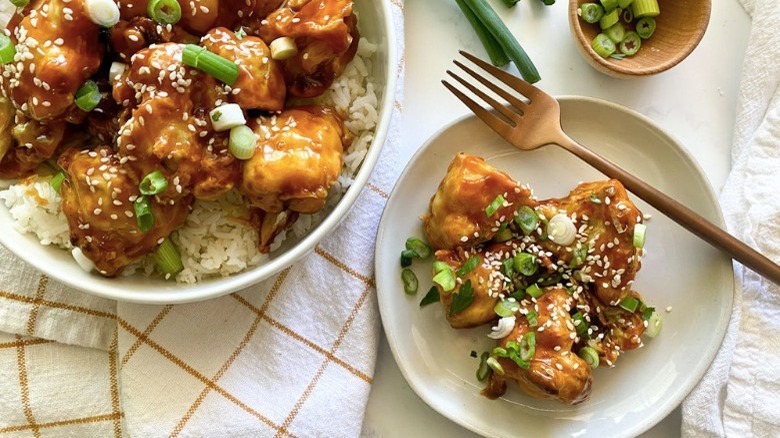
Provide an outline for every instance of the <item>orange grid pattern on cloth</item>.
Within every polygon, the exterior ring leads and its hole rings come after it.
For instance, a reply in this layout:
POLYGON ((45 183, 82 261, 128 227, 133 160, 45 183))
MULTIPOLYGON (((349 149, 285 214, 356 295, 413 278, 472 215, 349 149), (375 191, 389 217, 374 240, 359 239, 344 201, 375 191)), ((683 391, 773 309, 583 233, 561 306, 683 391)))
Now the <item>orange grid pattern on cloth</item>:
MULTIPOLYGON (((209 302, 172 306, 143 306, 115 302, 74 291, 41 274, 0 248, 0 436, 210 436, 241 435, 286 437, 358 435, 373 375, 379 329, 373 274, 373 241, 380 214, 399 170, 395 152, 403 83, 399 79, 390 134, 377 167, 347 217, 308 257, 264 283, 209 302)), ((402 0, 384 0, 392 3, 397 27, 399 48, 403 48, 402 0)), ((399 78, 404 74, 403 57, 396 60, 399 78)))

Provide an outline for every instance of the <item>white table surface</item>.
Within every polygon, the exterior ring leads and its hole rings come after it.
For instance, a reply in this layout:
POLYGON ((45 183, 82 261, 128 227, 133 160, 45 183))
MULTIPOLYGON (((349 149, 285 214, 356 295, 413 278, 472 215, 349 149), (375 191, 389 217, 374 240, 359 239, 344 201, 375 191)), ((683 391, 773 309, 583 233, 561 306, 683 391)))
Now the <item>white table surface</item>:
MULTIPOLYGON (((578 55, 569 31, 567 16, 568 1, 559 0, 553 6, 544 6, 539 0, 523 0, 512 9, 508 9, 498 0, 489 0, 534 61, 543 79, 537 85, 550 94, 559 95, 572 94, 593 96, 616 102, 639 111, 652 119, 689 149, 701 165, 714 188, 720 191, 730 168, 730 150, 741 69, 750 30, 750 19, 736 0, 713 0, 711 21, 706 35, 692 55, 670 71, 648 78, 628 80, 614 79, 595 71, 578 55)), ((401 158, 405 163, 428 137, 445 124, 466 113, 467 109, 440 84, 458 49, 465 49, 484 58, 486 54, 453 0, 405 0, 406 49, 405 62, 406 70, 403 109, 401 158)), ((475 435, 438 414, 417 397, 402 376, 383 335, 381 341, 375 377, 363 427, 363 435, 369 437, 409 437, 424 436, 471 437, 475 435)), ((678 408, 643 437, 671 437, 680 435, 681 414, 678 408)))

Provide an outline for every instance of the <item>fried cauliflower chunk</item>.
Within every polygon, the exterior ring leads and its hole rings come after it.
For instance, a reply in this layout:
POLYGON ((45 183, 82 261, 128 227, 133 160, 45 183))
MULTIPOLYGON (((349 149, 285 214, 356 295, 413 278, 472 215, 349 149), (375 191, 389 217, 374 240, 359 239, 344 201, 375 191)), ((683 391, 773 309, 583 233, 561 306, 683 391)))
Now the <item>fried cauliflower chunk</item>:
POLYGON ((277 213, 287 209, 300 213, 313 213, 319 211, 325 204, 329 188, 337 181, 343 162, 343 153, 351 141, 351 135, 344 125, 341 117, 332 109, 325 107, 298 107, 284 110, 280 114, 251 120, 249 124, 257 136, 257 141, 254 156, 245 162, 239 189, 251 205, 269 213, 277 213))

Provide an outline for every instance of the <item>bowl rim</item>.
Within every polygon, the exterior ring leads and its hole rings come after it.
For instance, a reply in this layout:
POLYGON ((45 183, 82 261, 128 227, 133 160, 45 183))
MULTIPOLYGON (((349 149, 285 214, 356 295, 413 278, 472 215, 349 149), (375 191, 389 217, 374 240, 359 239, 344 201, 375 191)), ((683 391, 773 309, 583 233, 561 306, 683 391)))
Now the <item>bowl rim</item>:
POLYGON ((672 68, 684 60, 692 53, 702 40, 708 28, 711 17, 712 0, 704 0, 704 11, 706 18, 702 26, 698 27, 693 35, 692 44, 688 45, 687 49, 657 65, 639 68, 628 68, 618 63, 610 62, 596 53, 586 39, 577 12, 579 5, 579 0, 569 0, 568 10, 569 26, 579 52, 594 68, 607 74, 619 77, 636 77, 647 76, 663 72, 672 68))
POLYGON ((379 2, 367 1, 366 4, 375 5, 381 12, 381 19, 384 30, 382 38, 386 39, 387 51, 385 61, 387 65, 381 105, 378 110, 380 115, 373 140, 353 182, 331 212, 303 238, 293 246, 268 262, 230 276, 210 279, 191 285, 172 284, 154 293, 147 292, 139 293, 132 286, 122 281, 122 277, 107 279, 101 277, 87 283, 71 278, 66 271, 52 269, 47 263, 11 243, 11 236, 20 232, 15 230, 11 233, 0 233, 0 243, 16 256, 42 273, 69 287, 100 297, 131 303, 163 305, 195 302, 219 297, 251 286, 270 277, 295 263, 313 250, 316 245, 332 230, 336 227, 351 208, 367 182, 375 167, 388 134, 393 112, 398 74, 394 63, 398 61, 396 31, 390 2, 379 2))

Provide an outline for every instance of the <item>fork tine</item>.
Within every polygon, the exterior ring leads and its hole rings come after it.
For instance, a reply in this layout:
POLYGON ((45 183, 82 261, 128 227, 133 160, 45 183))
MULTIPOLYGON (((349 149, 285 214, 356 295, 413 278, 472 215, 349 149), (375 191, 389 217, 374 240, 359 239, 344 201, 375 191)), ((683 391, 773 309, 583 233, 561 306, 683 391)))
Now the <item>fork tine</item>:
POLYGON ((519 115, 510 110, 503 104, 494 99, 479 89, 450 70, 446 70, 448 74, 476 95, 488 103, 497 111, 507 119, 511 121, 511 125, 515 126, 516 124, 515 118, 519 115))
POLYGON ((512 105, 522 112, 527 106, 527 104, 496 85, 494 83, 458 61, 454 60, 455 64, 478 81, 500 96, 506 100, 512 105))
POLYGON ((443 85, 468 107, 485 123, 500 135, 505 138, 511 135, 512 127, 503 120, 481 106, 463 93, 447 81, 446 80, 442 80, 443 85))
POLYGON ((529 83, 494 66, 486 62, 467 52, 461 50, 459 53, 512 88, 519 92, 530 100, 533 101, 535 97, 538 97, 541 92, 540 90, 529 83))

